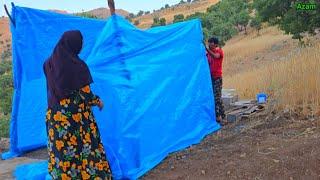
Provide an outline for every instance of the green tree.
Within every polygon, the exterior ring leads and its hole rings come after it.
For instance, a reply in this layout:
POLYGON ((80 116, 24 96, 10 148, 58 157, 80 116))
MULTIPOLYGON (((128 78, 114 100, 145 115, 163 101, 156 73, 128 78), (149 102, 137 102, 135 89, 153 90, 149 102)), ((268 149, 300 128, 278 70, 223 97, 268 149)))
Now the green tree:
POLYGON ((128 17, 132 19, 133 18, 135 18, 135 15, 133 13, 129 13, 128 17))
POLYGON ((11 71, 12 67, 12 65, 11 61, 2 61, 0 64, 0 75, 4 75, 6 73, 11 71))
POLYGON ((153 23, 151 27, 164 26, 166 25, 166 19, 164 18, 155 17, 153 20, 153 23))
POLYGON ((166 24, 166 19, 164 18, 160 18, 159 22, 160 24, 160 26, 165 26, 166 24))
POLYGON ((197 12, 195 13, 190 15, 185 18, 185 20, 189 20, 199 18, 201 19, 202 18, 205 16, 205 13, 197 12))
POLYGON ((217 26, 213 26, 213 28, 209 30, 210 35, 209 33, 207 36, 209 39, 211 36, 215 36, 219 38, 220 40, 220 44, 223 46, 227 40, 231 39, 233 36, 237 34, 237 31, 233 24, 230 22, 226 23, 222 23, 217 26))
POLYGON ((261 34, 259 33, 262 28, 262 24, 261 19, 259 16, 257 16, 253 18, 252 19, 250 23, 250 26, 255 29, 257 30, 259 36, 261 34))
POLYGON ((0 94, 1 99, 0 104, 0 113, 2 113, 5 115, 7 115, 11 113, 11 108, 13 89, 12 70, 12 66, 11 61, 4 61, 0 63, 0 85, 1 89, 0 94))
POLYGON ((144 13, 144 11, 140 10, 137 14, 137 16, 142 16, 144 13))
POLYGON ((8 49, 5 50, 1 55, 1 61, 0 59, 1 63, 3 61, 9 61, 12 56, 11 50, 11 46, 9 46, 8 49))
POLYGON ((243 10, 236 16, 234 16, 233 23, 233 24, 237 25, 237 26, 239 29, 239 31, 242 31, 244 28, 245 32, 246 33, 247 33, 246 29, 250 19, 249 12, 247 10, 243 10))
POLYGON ((184 21, 184 15, 182 14, 177 14, 179 15, 175 15, 174 18, 173 23, 175 23, 184 21))
POLYGON ((273 25, 277 25, 287 34, 291 34, 293 39, 298 39, 302 43, 303 34, 306 33, 313 35, 315 34, 315 30, 320 27, 320 2, 315 0, 305 1, 300 1, 303 2, 312 3, 316 5, 316 10, 305 11, 297 10, 296 6, 299 2, 291 0, 267 0, 269 1, 261 0, 254 0, 253 6, 256 10, 258 14, 263 22, 268 22, 273 25))
POLYGON ((74 15, 86 18, 90 18, 97 19, 99 18, 91 13, 87 12, 80 12, 82 13, 77 13, 74 15))
POLYGON ((238 33, 242 29, 236 29, 237 26, 242 26, 244 29, 248 23, 250 17, 248 11, 249 11, 248 0, 224 0, 208 8, 206 13, 196 13, 187 17, 186 19, 200 18, 204 34, 206 39, 211 38, 209 37, 215 36, 219 37, 222 45, 228 40, 238 33))
POLYGON ((135 20, 134 23, 135 26, 138 26, 140 24, 139 20, 135 20))
POLYGON ((171 7, 167 4, 165 6, 166 9, 171 7))
POLYGON ((158 17, 154 17, 153 19, 153 23, 151 27, 161 26, 160 25, 160 18, 158 17))
POLYGON ((12 103, 13 88, 12 73, 12 66, 11 61, 4 61, 0 62, 0 84, 1 88, 0 93, 1 100, 0 101, 0 137, 8 137, 9 135, 9 126, 12 103))

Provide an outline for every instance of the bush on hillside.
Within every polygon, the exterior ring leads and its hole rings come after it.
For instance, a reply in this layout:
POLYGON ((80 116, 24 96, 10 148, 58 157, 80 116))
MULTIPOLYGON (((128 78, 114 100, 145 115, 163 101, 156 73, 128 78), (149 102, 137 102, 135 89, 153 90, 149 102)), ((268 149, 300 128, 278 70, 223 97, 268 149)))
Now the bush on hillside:
POLYGON ((144 13, 145 12, 141 10, 137 13, 137 17, 140 16, 142 16, 144 13))
POLYGON ((184 21, 184 15, 182 14, 177 14, 179 15, 175 15, 174 18, 173 23, 175 23, 184 21))
POLYGON ((88 12, 80 12, 82 13, 77 13, 74 15, 86 18, 91 18, 98 19, 98 17, 88 12))
POLYGON ((140 24, 139 20, 135 20, 134 23, 135 26, 138 26, 140 24))
POLYGON ((1 99, 0 104, 0 137, 8 137, 9 135, 9 123, 11 111, 12 103, 13 88, 12 67, 12 63, 7 58, 5 61, 1 61, 0 64, 0 84, 1 88, 0 95, 1 99))
POLYGON ((1 59, 0 60, 1 62, 5 61, 9 61, 12 55, 11 50, 11 45, 7 46, 8 49, 5 50, 1 55, 1 59))
POLYGON ((153 23, 151 27, 164 26, 166 25, 166 19, 164 18, 155 17, 153 20, 153 23))
POLYGON ((262 29, 262 25, 261 18, 258 16, 257 16, 253 18, 252 19, 250 23, 250 26, 256 30, 257 30, 259 36, 260 34, 260 30, 262 29))
POLYGON ((1 99, 0 104, 0 112, 4 114, 5 115, 7 115, 12 112, 11 111, 12 96, 13 90, 13 86, 12 69, 12 65, 11 61, 5 60, 7 61, 1 61, 0 66, 0 85, 1 89, 0 94, 1 99))

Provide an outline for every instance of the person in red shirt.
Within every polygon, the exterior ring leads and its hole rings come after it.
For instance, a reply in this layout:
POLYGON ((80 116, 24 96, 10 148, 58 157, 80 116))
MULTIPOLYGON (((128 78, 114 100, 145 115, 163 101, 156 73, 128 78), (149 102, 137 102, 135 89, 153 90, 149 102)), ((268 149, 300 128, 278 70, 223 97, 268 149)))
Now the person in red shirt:
POLYGON ((206 46, 207 55, 208 63, 209 63, 212 82, 214 94, 215 102, 215 109, 217 122, 218 122, 223 125, 225 125, 226 124, 224 107, 223 105, 221 95, 222 97, 222 65, 224 57, 224 53, 222 49, 219 46, 219 39, 215 37, 213 37, 208 40, 208 43, 209 47, 206 46))

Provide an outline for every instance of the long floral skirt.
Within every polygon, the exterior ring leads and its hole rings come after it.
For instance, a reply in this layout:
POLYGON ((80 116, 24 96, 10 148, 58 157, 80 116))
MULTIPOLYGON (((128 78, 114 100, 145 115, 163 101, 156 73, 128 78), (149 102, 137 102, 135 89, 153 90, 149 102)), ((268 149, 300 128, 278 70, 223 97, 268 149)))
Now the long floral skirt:
POLYGON ((46 121, 48 136, 48 144, 49 162, 48 166, 49 172, 53 179, 112 179, 111 171, 106 157, 104 148, 101 142, 100 135, 98 128, 91 110, 91 105, 95 104, 98 98, 91 93, 89 89, 84 89, 84 91, 80 90, 72 94, 70 98, 61 100, 59 104, 53 108, 47 109, 46 121))

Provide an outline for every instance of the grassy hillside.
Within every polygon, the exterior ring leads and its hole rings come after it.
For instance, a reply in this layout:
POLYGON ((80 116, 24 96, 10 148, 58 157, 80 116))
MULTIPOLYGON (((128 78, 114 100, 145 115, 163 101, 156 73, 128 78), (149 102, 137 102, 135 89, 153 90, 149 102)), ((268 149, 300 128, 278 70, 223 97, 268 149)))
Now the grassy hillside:
POLYGON ((139 23, 138 27, 143 28, 150 28, 153 22, 153 18, 157 17, 160 18, 165 18, 167 23, 172 23, 173 20, 175 15, 182 14, 186 17, 187 16, 193 14, 197 12, 206 12, 206 9, 220 1, 218 0, 202 0, 195 2, 191 3, 187 3, 174 6, 161 10, 156 11, 150 14, 144 15, 133 19, 132 23, 133 22, 137 20, 139 21, 139 23))
MULTIPOLYGON (((158 10, 152 13, 134 18, 132 21, 133 22, 137 20, 139 21, 139 28, 148 28, 152 25, 154 17, 165 18, 167 23, 171 23, 175 15, 179 14, 183 14, 185 17, 189 15, 193 14, 197 12, 206 12, 207 8, 219 2, 219 0, 200 0, 195 2, 175 5, 169 8, 158 10)), ((11 48, 11 37, 8 18, 0 18, 0 54, 2 54, 8 47, 11 48)), ((99 18, 106 18, 111 14, 107 8, 98 8, 90 11, 84 12, 99 18)), ((116 9, 116 13, 125 17, 129 15, 129 12, 121 9, 116 9)), ((69 12, 58 10, 49 10, 55 12, 65 14, 69 12)))
POLYGON ((262 30, 262 36, 256 36, 255 32, 250 33, 248 36, 242 35, 235 37, 228 42, 224 49, 226 53, 224 67, 225 71, 224 88, 236 88, 241 98, 254 98, 258 92, 267 92, 271 97, 277 108, 298 111, 304 114, 315 115, 320 115, 320 57, 320 37, 314 37, 309 40, 309 47, 300 47, 297 40, 292 40, 290 36, 285 35, 280 31, 274 27, 270 27, 262 30))

